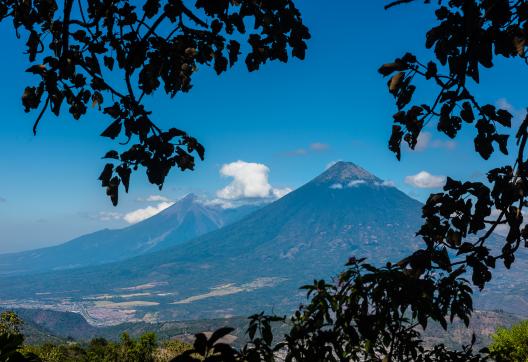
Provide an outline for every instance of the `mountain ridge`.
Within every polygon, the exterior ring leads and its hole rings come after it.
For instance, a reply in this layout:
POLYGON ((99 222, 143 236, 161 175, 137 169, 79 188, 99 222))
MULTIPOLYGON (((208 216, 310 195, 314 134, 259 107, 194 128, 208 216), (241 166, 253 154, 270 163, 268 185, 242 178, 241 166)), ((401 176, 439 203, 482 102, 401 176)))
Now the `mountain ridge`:
POLYGON ((354 164, 338 163, 293 192, 229 225, 168 249, 96 268, 85 268, 68 271, 67 275, 57 272, 27 277, 13 277, 14 286, 2 293, 5 298, 33 298, 39 293, 48 293, 44 299, 49 303, 66 294, 73 300, 84 305, 87 310, 95 311, 103 305, 108 309, 129 307, 135 318, 143 318, 154 313, 160 320, 211 318, 249 314, 258 310, 290 311, 302 301, 303 297, 297 288, 316 278, 328 278, 339 272, 350 255, 366 256, 376 263, 385 263, 388 258, 395 258, 415 249, 420 241, 414 235, 421 221, 421 204, 373 175, 367 174, 354 164), (153 286, 132 301, 122 296, 122 290, 146 285, 153 286), (108 294, 111 302, 103 303, 98 299, 108 294), (340 188, 331 187, 336 182, 347 183, 340 188))
POLYGON ((15 253, 0 254, 0 275, 11 275, 77 268, 92 265, 99 265, 126 259, 150 252, 162 250, 176 245, 231 223, 256 210, 260 206, 248 205, 233 209, 227 209, 202 203, 196 195, 189 194, 155 216, 121 229, 104 229, 78 237, 59 245, 15 253))

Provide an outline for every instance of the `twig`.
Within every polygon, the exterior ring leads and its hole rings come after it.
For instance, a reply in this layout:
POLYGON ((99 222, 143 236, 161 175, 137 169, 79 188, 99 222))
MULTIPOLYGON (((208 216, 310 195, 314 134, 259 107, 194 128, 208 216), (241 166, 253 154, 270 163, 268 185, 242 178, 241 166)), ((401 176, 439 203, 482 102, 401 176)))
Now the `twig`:
POLYGON ((48 96, 43 107, 36 120, 33 126, 33 134, 36 135, 37 133, 37 128, 39 124, 40 120, 41 120, 49 103, 50 97, 48 96))
POLYGON ((384 7, 385 11, 386 10, 392 7, 400 5, 406 3, 410 3, 416 0, 398 0, 390 3, 385 6, 384 7))

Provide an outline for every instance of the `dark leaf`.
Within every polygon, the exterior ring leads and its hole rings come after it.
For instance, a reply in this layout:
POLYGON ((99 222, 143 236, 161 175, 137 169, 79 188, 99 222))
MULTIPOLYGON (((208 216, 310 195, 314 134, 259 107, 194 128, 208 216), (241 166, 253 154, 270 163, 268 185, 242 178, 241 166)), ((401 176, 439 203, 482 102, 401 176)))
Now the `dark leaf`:
POLYGON ((114 139, 120 134, 122 126, 122 124, 121 120, 117 120, 113 122, 101 133, 102 138, 103 137, 107 137, 113 139, 114 139))
POLYGON ((234 328, 226 327, 222 327, 224 328, 217 329, 211 336, 208 341, 208 345, 210 349, 216 342, 230 333, 234 331, 234 328))

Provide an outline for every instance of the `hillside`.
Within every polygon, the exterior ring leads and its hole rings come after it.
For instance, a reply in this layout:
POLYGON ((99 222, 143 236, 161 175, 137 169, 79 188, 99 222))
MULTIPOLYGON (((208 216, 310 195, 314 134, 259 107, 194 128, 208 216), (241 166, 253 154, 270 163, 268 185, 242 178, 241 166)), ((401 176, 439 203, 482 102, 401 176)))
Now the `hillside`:
POLYGON ((70 269, 93 265, 98 265, 127 259, 136 256, 176 246, 184 242, 222 227, 240 219, 258 208, 258 206, 245 206, 234 209, 226 209, 216 206, 206 205, 199 201, 195 195, 190 194, 155 216, 123 229, 115 230, 103 230, 74 239, 61 245, 18 253, 0 254, 0 275, 10 275, 25 274, 45 271, 70 269))
MULTIPOLYGON (((248 324, 247 318, 240 317, 204 320, 178 321, 170 321, 159 323, 147 323, 143 322, 127 323, 106 327, 94 327, 90 325, 78 314, 69 312, 59 312, 47 310, 39 310, 17 309, 17 313, 24 321, 24 334, 28 344, 39 344, 47 342, 58 343, 69 339, 84 342, 96 337, 101 337, 111 340, 118 340, 121 333, 126 332, 133 337, 138 337, 146 332, 154 332, 161 341, 176 338, 187 341, 191 339, 193 334, 214 330, 226 326, 236 328, 231 334, 237 337, 234 345, 241 346, 247 339, 246 331, 248 324)), ((522 320, 520 316, 499 311, 487 311, 480 310, 475 311, 468 328, 459 320, 455 320, 453 324, 449 326, 448 331, 444 331, 438 324, 432 323, 423 335, 426 344, 430 345, 442 343, 454 349, 458 349, 471 341, 472 334, 475 333, 477 349, 487 346, 491 340, 490 335, 495 332, 498 327, 508 327, 522 320)), ((285 324, 274 324, 275 334, 278 337, 288 332, 289 326, 285 324)))

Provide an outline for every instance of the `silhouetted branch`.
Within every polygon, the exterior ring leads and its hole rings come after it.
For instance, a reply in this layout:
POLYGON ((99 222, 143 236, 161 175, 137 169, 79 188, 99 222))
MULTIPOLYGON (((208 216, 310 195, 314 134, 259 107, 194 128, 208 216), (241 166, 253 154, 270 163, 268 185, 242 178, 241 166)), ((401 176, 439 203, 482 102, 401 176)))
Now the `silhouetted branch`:
POLYGON ((41 110, 33 126, 33 134, 35 135, 37 134, 37 130, 39 123, 43 116, 45 112, 47 107, 48 107, 50 98, 48 96, 47 98, 44 105, 41 110))

